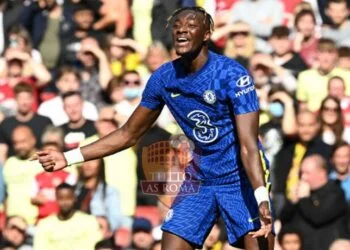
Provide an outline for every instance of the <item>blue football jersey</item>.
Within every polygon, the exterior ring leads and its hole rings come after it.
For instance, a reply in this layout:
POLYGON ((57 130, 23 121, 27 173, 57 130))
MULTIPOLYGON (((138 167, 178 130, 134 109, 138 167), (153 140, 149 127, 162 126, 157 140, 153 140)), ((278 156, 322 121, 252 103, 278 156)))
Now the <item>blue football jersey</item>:
POLYGON ((179 60, 172 61, 161 66, 150 78, 144 90, 140 105, 150 109, 160 109, 166 104, 176 120, 188 138, 193 141, 194 145, 193 159, 186 171, 190 172, 192 178, 203 180, 217 180, 222 183, 238 181, 242 168, 242 163, 240 157, 240 146, 236 129, 234 116, 259 110, 259 104, 253 81, 247 70, 234 60, 224 56, 209 52, 209 56, 205 65, 198 71, 192 74, 187 74, 179 60))

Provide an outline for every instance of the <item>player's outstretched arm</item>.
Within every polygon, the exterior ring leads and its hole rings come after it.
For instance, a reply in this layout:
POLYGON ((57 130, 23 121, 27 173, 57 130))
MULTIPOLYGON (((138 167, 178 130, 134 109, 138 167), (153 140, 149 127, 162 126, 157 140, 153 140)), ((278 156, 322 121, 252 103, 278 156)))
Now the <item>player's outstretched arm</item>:
POLYGON ((254 193, 257 200, 259 206, 260 218, 262 222, 262 229, 256 232, 250 233, 254 237, 264 236, 267 237, 271 231, 272 227, 271 215, 269 205, 268 193, 265 187, 265 180, 264 176, 265 174, 263 169, 262 162, 258 145, 259 112, 251 112, 245 114, 235 115, 236 122, 238 135, 241 147, 241 152, 240 152, 242 161, 250 182, 252 186, 255 191, 254 193))
POLYGON ((137 141, 152 125, 160 114, 161 110, 153 110, 140 106, 138 106, 125 125, 108 135, 95 142, 78 149, 67 152, 64 154, 60 152, 50 151, 43 151, 37 152, 37 158, 46 171, 54 171, 62 169, 68 165, 84 161, 100 158, 120 151, 134 145, 137 141))

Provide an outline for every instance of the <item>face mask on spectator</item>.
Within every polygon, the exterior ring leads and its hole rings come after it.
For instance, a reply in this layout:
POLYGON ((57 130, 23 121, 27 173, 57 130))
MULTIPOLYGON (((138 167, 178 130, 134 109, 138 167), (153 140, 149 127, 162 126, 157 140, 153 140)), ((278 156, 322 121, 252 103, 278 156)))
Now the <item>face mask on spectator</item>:
POLYGON ((278 102, 273 102, 269 104, 268 108, 269 112, 273 117, 277 117, 278 118, 282 117, 284 112, 284 108, 282 104, 278 102))
POLYGON ((123 91, 124 93, 124 97, 128 100, 132 100, 136 98, 141 96, 142 92, 142 89, 137 87, 135 88, 134 86, 133 88, 125 87, 123 91))

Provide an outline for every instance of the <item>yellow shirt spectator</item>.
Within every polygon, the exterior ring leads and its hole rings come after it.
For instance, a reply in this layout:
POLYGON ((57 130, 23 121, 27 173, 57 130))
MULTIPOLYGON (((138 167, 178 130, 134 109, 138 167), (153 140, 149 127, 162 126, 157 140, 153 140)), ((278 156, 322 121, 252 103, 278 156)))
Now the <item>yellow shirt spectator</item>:
POLYGON ((329 79, 334 76, 339 76, 343 78, 345 82, 346 88, 346 94, 350 96, 350 72, 348 72, 339 68, 335 68, 326 75, 321 75, 317 69, 312 69, 306 70, 300 73, 298 79, 296 96, 298 101, 305 102, 307 103, 307 107, 312 111, 316 111, 319 110, 322 100, 327 96, 328 92, 327 87, 329 79))
POLYGON ((37 227, 37 230, 34 239, 34 250, 94 250, 95 245, 102 237, 97 220, 94 216, 86 214, 77 210, 69 220, 59 220, 57 215, 50 216, 40 221, 37 227))
POLYGON ((31 194, 32 186, 34 181, 35 175, 43 171, 41 165, 36 161, 31 161, 19 159, 18 157, 13 156, 8 159, 5 163, 3 171, 5 183, 7 191, 6 208, 6 212, 8 216, 19 215, 26 219, 26 220, 29 225, 33 225, 37 217, 38 212, 37 207, 31 204, 31 194))

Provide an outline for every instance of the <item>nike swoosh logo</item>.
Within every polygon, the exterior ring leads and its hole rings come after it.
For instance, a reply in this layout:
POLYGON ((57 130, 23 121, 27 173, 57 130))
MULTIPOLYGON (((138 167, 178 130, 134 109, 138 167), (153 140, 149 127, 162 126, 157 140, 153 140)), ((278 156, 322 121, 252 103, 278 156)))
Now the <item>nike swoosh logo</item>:
POLYGON ((259 219, 259 217, 254 217, 256 218, 249 218, 248 221, 249 223, 253 223, 255 221, 259 219))
POLYGON ((173 98, 177 97, 181 95, 180 93, 171 93, 171 98, 173 98))

